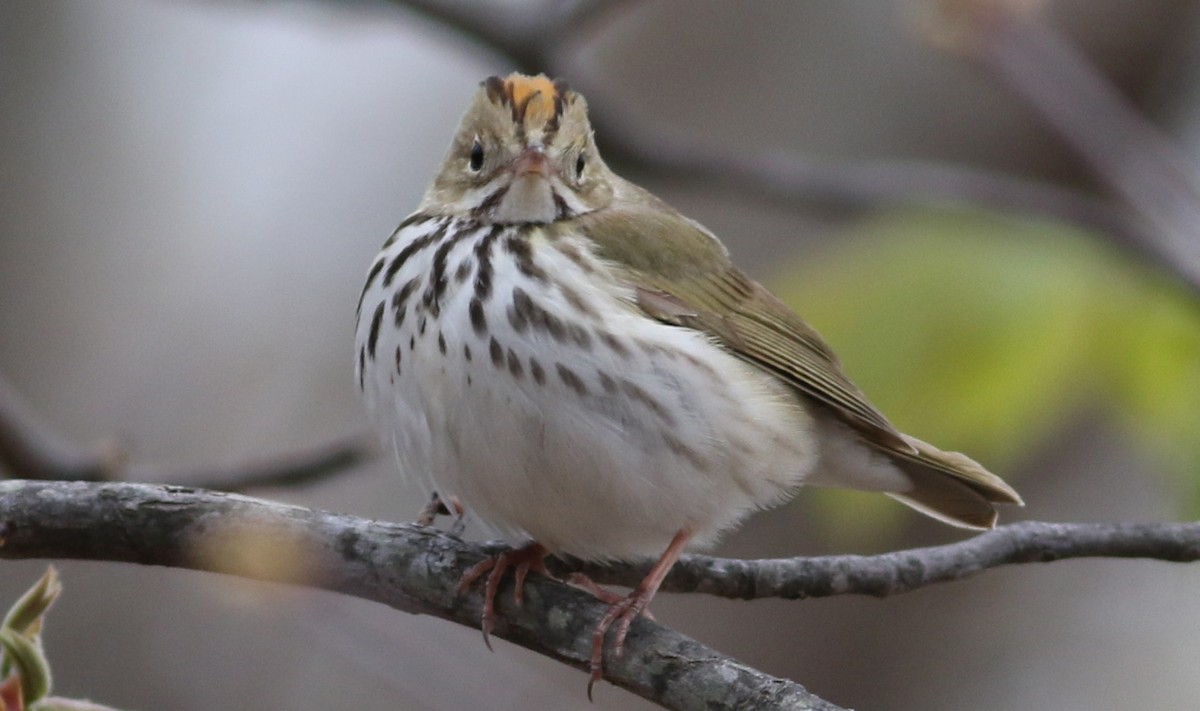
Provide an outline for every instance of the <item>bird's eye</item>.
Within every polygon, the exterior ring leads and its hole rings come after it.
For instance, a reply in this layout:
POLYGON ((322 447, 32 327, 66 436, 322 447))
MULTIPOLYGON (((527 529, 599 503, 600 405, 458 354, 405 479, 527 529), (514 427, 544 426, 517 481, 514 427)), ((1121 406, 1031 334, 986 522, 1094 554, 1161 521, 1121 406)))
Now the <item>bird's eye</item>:
POLYGON ((471 148, 469 159, 469 169, 474 172, 479 172, 482 168, 484 157, 484 149, 480 140, 476 138, 471 148))
POLYGON ((584 170, 586 166, 586 153, 582 151, 578 155, 575 166, 576 180, 581 179, 584 170))

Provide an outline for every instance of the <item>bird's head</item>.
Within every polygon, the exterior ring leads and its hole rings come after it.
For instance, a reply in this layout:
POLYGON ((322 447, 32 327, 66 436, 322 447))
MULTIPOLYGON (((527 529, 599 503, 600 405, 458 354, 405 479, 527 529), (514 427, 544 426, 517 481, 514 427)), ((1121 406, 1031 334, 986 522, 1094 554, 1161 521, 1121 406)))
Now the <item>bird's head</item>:
POLYGON ((425 197, 420 210, 430 213, 471 217, 487 223, 545 223, 568 219, 605 207, 613 200, 612 174, 596 152, 584 98, 560 80, 552 81, 543 75, 531 76, 512 74, 505 78, 493 76, 484 81, 462 120, 446 158, 425 197))

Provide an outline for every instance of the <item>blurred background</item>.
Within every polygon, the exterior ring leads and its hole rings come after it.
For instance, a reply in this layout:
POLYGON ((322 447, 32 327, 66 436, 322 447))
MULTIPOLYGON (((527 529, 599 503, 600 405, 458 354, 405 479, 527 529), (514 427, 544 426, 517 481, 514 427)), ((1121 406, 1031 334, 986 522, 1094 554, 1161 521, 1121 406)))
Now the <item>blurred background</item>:
MULTIPOLYGON (((231 463, 319 442, 366 427, 352 383, 353 308, 367 267, 383 240, 416 204, 479 80, 513 70, 513 63, 397 2, 88 0, 0 1, 0 371, 52 424, 81 444, 117 437, 140 464, 179 466, 231 463)), ((1194 519, 1200 502, 1200 313, 1195 291, 1092 232, 1025 211, 943 200, 881 203, 850 211, 771 201, 690 179, 630 168, 614 165, 720 235, 743 266, 777 290, 831 341, 850 373, 900 428, 945 447, 969 452, 1020 489, 1029 506, 1002 512, 1005 520, 1138 521, 1194 519)), ((974 63, 929 43, 919 2, 730 3, 648 0, 618 3, 578 39, 559 48, 552 70, 584 93, 614 133, 663 136, 740 155, 765 155, 829 166, 918 162, 1001 172, 1105 194, 1082 161, 1020 98, 974 63)), ((863 709, 1191 709, 1200 697, 1200 568, 1158 562, 1091 560, 1008 568, 896 598, 738 602, 665 594, 653 606, 658 620, 765 671, 794 679, 836 704, 863 709)), ((65 594, 49 617, 46 641, 59 692, 131 709, 642 709, 651 705, 607 684, 587 703, 584 675, 498 640, 489 654, 476 631, 338 596, 177 570, 63 561, 65 594)), ((1182 0, 1062 0, 1048 3, 1046 19, 1175 142, 1192 167, 1200 152, 1200 3, 1182 0)), ((954 541, 963 536, 881 497, 807 490, 787 506, 756 516, 716 550, 724 556, 778 556, 879 551, 954 541)), ((380 519, 411 520, 422 502, 385 459, 310 488, 256 492, 273 498, 380 519)), ((12 600, 42 572, 41 562, 3 562, 0 600, 12 600)), ((540 3, 496 0, 480 13, 537 13, 540 3)))

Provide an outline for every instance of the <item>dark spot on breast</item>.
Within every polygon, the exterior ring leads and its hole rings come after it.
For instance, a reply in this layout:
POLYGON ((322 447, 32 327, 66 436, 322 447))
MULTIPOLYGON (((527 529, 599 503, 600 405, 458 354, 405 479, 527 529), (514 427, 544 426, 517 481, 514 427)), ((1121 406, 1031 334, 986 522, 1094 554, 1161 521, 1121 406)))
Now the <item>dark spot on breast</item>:
POLYGON ((629 358, 630 352, 623 342, 611 333, 606 331, 598 331, 597 335, 601 342, 615 354, 624 358, 629 358))
POLYGON ((395 362, 396 374, 401 374, 402 360, 402 350, 400 346, 396 346, 395 351, 395 362))
POLYGON ((464 259, 458 266, 455 272, 455 281, 458 283, 464 283, 469 276, 472 266, 470 259, 464 259))
POLYGON ((397 255, 388 266, 384 274, 383 284, 385 287, 390 285, 395 276, 411 256, 427 247, 444 236, 450 220, 446 219, 434 232, 417 239, 405 246, 397 255))
POLYGON ((716 379, 719 377, 717 372, 711 365, 696 357, 686 352, 680 352, 681 357, 685 360, 692 366, 700 370, 710 377, 716 379))
POLYGON ((422 225, 427 222, 434 219, 434 216, 419 212, 408 216, 405 220, 402 221, 384 243, 381 249, 386 249, 395 243, 402 231, 406 228, 411 226, 422 225))
POLYGON ((356 309, 356 315, 360 314, 363 301, 367 292, 382 269, 387 259, 382 255, 380 255, 369 270, 366 282, 362 288, 356 309))
POLYGON ((510 304, 506 310, 507 317, 510 324, 517 333, 524 333, 528 325, 527 319, 516 309, 514 305, 510 304))
POLYGON ((692 448, 673 435, 667 433, 663 433, 664 442, 673 453, 686 459, 694 467, 702 471, 707 470, 707 462, 692 448))
POLYGON ((530 368, 531 374, 537 384, 542 385, 545 383, 545 373, 543 368, 538 361, 531 357, 530 360, 530 368))
POLYGON ((579 249, 575 244, 563 242, 558 242, 555 246, 562 255, 577 266, 586 273, 592 273, 594 268, 590 261, 586 259, 579 249))
POLYGON ((538 318, 535 324, 539 326, 548 333, 556 340, 561 342, 566 339, 566 326, 559 318, 544 309, 538 308, 537 313, 538 318))
POLYGON ((578 323, 571 323, 567 325, 567 332, 571 340, 582 349, 587 350, 591 350, 591 336, 587 329, 578 323))
POLYGON ((576 373, 559 362, 556 366, 557 372, 562 382, 577 393, 578 395, 583 396, 587 394, 587 390, 586 386, 582 380, 576 373))
POLYGON ((456 230, 449 239, 444 240, 435 252, 430 273, 429 286, 424 295, 423 301, 434 316, 440 314, 440 303, 448 283, 448 277, 446 272, 449 253, 457 243, 473 232, 464 225, 458 225, 456 230))
POLYGON ((445 339, 443 334, 441 330, 439 330, 438 335, 438 348, 442 355, 445 355, 447 352, 447 348, 445 339))
POLYGON ((464 357, 467 362, 472 361, 472 353, 470 348, 468 344, 464 344, 464 357))
POLYGON ((671 425, 675 425, 675 419, 668 408, 642 388, 631 381, 627 380, 622 380, 620 384, 623 391, 631 398, 641 403, 657 415, 666 424, 671 425))
POLYGON ((535 281, 545 281, 547 277, 546 273, 535 263, 532 248, 528 238, 529 232, 510 235, 504 242, 505 248, 514 258, 519 271, 526 276, 535 281))
POLYGON ((377 306, 374 312, 369 330, 368 343, 367 349, 369 357, 373 360, 375 359, 375 354, 381 326, 383 313, 387 302, 381 301, 377 306))
POLYGON ((475 297, 485 302, 491 296, 493 271, 491 247, 504 229, 505 225, 495 225, 484 237, 477 242, 474 250, 477 263, 476 275, 474 285, 475 297))
POLYGON ((504 365, 504 354, 502 348, 494 336, 489 341, 489 355, 494 366, 501 367, 504 365))
POLYGON ((609 394, 614 394, 618 391, 618 386, 614 378, 607 373, 602 371, 598 371, 598 377, 601 385, 605 392, 609 394))
POLYGON ((365 348, 360 347, 358 357, 358 370, 360 390, 365 389, 365 348))
POLYGON ((469 314, 473 329, 477 335, 483 336, 487 329, 487 325, 482 302, 478 296, 473 296, 469 304, 469 314))
POLYGON ((420 277, 414 277, 408 281, 394 293, 392 300, 392 308, 399 309, 404 307, 408 299, 417 287, 420 277))
POLYGON ((585 301, 577 291, 563 283, 559 282, 558 287, 567 303, 582 315, 593 319, 597 317, 595 310, 585 301))
POLYGON ((507 350, 507 365, 511 374, 518 379, 523 376, 523 367, 521 362, 515 352, 511 348, 507 350))

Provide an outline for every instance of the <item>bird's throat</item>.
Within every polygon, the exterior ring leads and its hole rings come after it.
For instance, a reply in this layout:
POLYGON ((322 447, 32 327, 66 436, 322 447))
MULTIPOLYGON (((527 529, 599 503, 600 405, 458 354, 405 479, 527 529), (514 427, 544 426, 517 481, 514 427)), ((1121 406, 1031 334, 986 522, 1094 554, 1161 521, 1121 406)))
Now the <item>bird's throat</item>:
POLYGON ((547 179, 538 175, 525 175, 514 180, 497 206, 494 217, 497 222, 508 223, 530 222, 535 223, 550 223, 556 218, 557 210, 551 184, 547 179))

